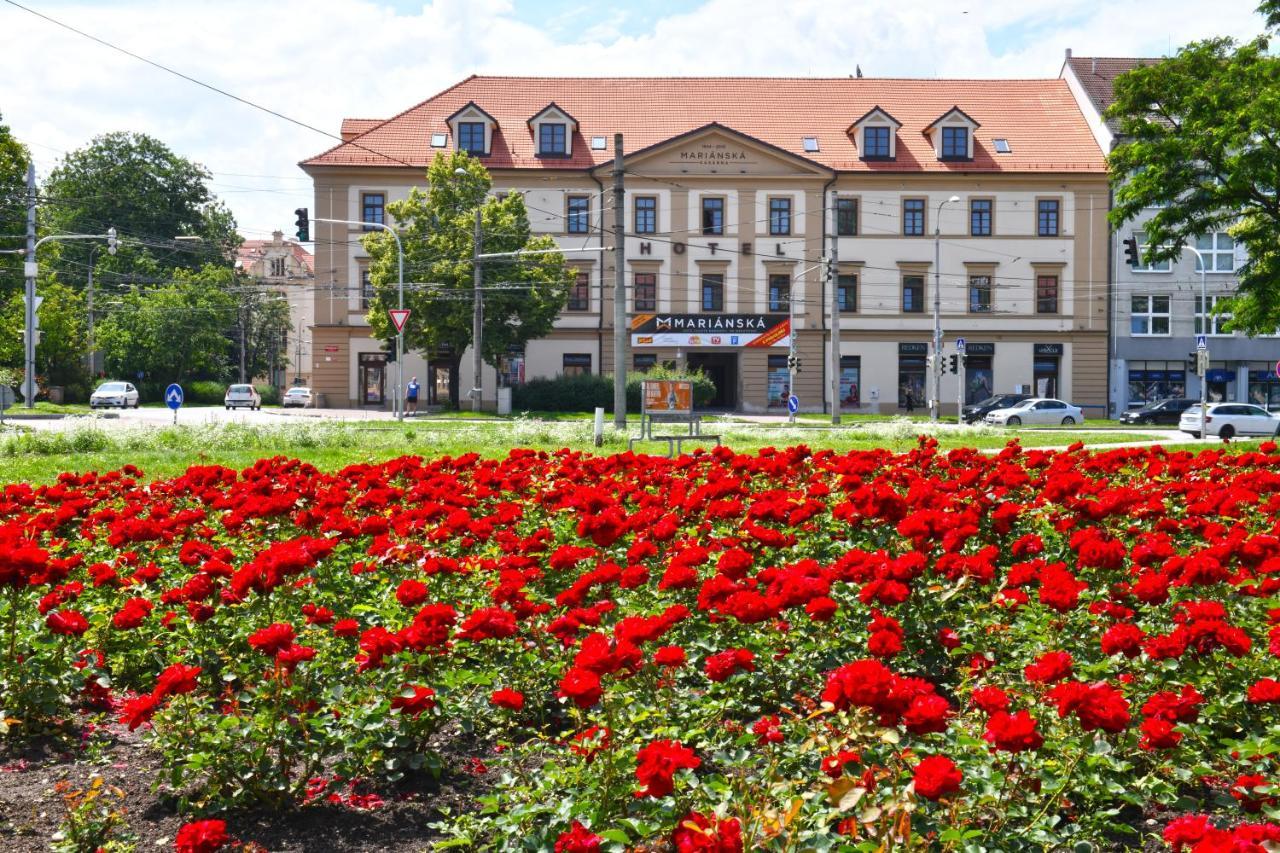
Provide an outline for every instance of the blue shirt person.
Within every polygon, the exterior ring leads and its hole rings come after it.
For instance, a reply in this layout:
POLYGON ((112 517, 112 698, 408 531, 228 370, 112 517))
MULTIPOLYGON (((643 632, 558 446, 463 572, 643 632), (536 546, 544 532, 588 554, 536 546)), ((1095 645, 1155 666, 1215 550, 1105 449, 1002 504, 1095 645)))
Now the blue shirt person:
POLYGON ((406 389, 406 401, 408 410, 416 414, 420 387, 416 375, 410 379, 406 389))

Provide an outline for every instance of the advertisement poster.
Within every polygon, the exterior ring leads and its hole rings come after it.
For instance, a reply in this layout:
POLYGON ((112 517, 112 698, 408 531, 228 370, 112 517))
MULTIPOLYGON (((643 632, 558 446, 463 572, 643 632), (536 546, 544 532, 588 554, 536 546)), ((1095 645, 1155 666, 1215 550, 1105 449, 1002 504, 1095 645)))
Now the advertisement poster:
POLYGON ((648 413, 679 414, 691 414, 693 406, 692 382, 680 380, 645 380, 643 384, 643 412, 648 413))
POLYGON ((635 347, 790 347, 790 319, 785 315, 725 314, 640 314, 633 317, 631 323, 631 344, 635 347))
POLYGON ((861 387, 859 366, 846 366, 841 366, 840 389, 841 405, 848 407, 855 407, 860 405, 860 399, 861 387))
POLYGON ((789 372, 784 364, 782 367, 770 366, 767 373, 768 395, 768 407, 786 409, 787 399, 790 394, 789 372))
POLYGON ((993 369, 989 367, 966 367, 965 374, 966 403, 973 404, 986 399, 993 395, 993 369))

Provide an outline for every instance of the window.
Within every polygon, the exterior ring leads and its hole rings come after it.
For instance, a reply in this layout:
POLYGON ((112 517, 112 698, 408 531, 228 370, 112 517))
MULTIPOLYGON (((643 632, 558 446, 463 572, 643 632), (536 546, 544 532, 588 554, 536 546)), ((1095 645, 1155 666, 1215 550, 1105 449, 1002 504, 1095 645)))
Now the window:
POLYGON ((1043 237, 1050 236, 1059 236, 1059 216, 1060 202, 1055 199, 1042 199, 1037 202, 1038 219, 1037 230, 1037 235, 1043 237))
POLYGON ((582 376, 591 375, 592 369, 592 357, 589 353, 585 354, 577 353, 565 353, 562 358, 562 375, 569 376, 582 376))
POLYGON ((803 149, 805 152, 812 153, 820 151, 818 137, 803 137, 803 149))
POLYGON ((430 143, 432 148, 444 148, 447 144, 447 133, 432 133, 430 143))
POLYGON ((969 280, 969 313, 990 313, 992 309, 992 284, 990 275, 970 275, 969 280))
POLYGON ((772 312, 790 312, 790 276, 785 274, 775 274, 769 276, 768 295, 768 310, 772 312))
POLYGON ((486 154, 485 139, 485 122, 459 122, 458 127, 458 149, 473 155, 482 155, 486 154))
POLYGON ((992 236, 992 213, 993 203, 991 199, 970 199, 970 230, 971 236, 992 236))
POLYGON ((898 407, 913 411, 915 407, 925 405, 928 400, 925 393, 926 381, 926 355, 900 354, 898 358, 898 407))
POLYGON ((717 197, 703 197, 702 202, 702 234, 707 235, 722 235, 724 231, 724 199, 717 197))
POLYGON ((876 126, 863 128, 864 159, 888 159, 890 155, 890 138, 891 128, 883 126, 876 126))
POLYGON ((1059 279, 1057 275, 1038 275, 1036 281, 1036 309, 1039 314, 1058 314, 1059 284, 1059 279))
POLYGON ((836 201, 836 227, 838 236, 856 236, 858 229, 858 199, 842 198, 836 201))
POLYGON ((544 123, 539 125, 539 153, 543 155, 566 155, 566 125, 562 123, 544 123))
POLYGON ((1206 334, 1212 336, 1229 336, 1233 334, 1224 328, 1233 316, 1229 313, 1214 313, 1220 300, 1226 301, 1226 296, 1209 296, 1209 305, 1208 331, 1205 331, 1205 315, 1204 306, 1200 296, 1196 294, 1194 303, 1196 308, 1195 327, 1195 334, 1206 334))
POLYGON ((633 355, 633 370, 636 372, 647 372, 655 367, 657 363, 657 358, 656 354, 650 353, 637 353, 633 355))
POLYGON ((656 273, 635 273, 634 278, 634 310, 638 312, 643 311, 656 311, 656 273))
POLYGON ((996 138, 992 140, 997 154, 1007 154, 1011 153, 1011 149, 1008 140, 1005 138, 996 138))
POLYGON ((270 276, 275 277, 284 277, 286 273, 285 266, 285 258, 275 258, 270 260, 270 276))
POLYGON ((375 295, 370 276, 370 271, 368 267, 362 267, 360 270, 360 280, 361 284, 360 295, 360 306, 363 311, 369 309, 373 300, 375 295))
POLYGON ((636 196, 634 202, 634 208, 635 232, 639 234, 651 234, 656 233, 656 198, 649 196, 636 196))
POLYGON ((769 203, 769 233, 773 236, 780 236, 791 235, 791 198, 770 198, 769 203))
POLYGON ((904 275, 902 281, 902 313, 924 313, 924 277, 920 275, 904 275))
MULTIPOLYGON (((1134 267, 1132 271, 1145 273, 1154 272, 1172 272, 1172 264, 1170 260, 1166 260, 1145 266, 1134 267)), ((1141 263, 1149 247, 1145 233, 1141 232, 1133 232, 1133 238, 1137 241, 1139 256, 1139 263, 1141 263)))
POLYGON ((585 271, 578 271, 571 287, 566 305, 566 310, 573 311, 587 311, 590 307, 590 273, 585 271))
POLYGON ((1163 361, 1149 362, 1129 362, 1128 377, 1128 394, 1130 405, 1140 405, 1170 398, 1186 398, 1186 380, 1185 362, 1167 362, 1163 361))
POLYGON ((968 159, 968 128, 962 127, 942 127, 942 159, 968 159))
POLYGON ((606 150, 607 141, 605 136, 592 136, 590 146, 594 150, 606 150))
POLYGON ((1170 334, 1170 295, 1132 295, 1131 300, 1131 333, 1135 336, 1166 336, 1170 334))
POLYGON ((701 275, 702 311, 724 311, 724 274, 708 274, 701 275))
POLYGON ((858 276, 854 274, 839 274, 837 278, 837 295, 840 313, 852 313, 857 311, 857 290, 858 276))
MULTIPOLYGON (((385 220, 385 195, 381 193, 362 193, 362 213, 361 218, 362 222, 383 224, 385 220)), ((364 231, 382 230, 365 226, 364 231)))
POLYGON ((903 236, 923 236, 925 232, 925 199, 908 199, 903 200, 903 236))
MULTIPOLYGON (((1196 238, 1196 248, 1206 257, 1208 273, 1227 272, 1234 272, 1235 268, 1234 255, 1234 240, 1230 235, 1222 232, 1216 232, 1212 234, 1203 235, 1196 238)), ((1202 269, 1198 258, 1194 269, 1198 272, 1202 269)))
POLYGON ((590 196, 568 196, 567 233, 587 233, 589 229, 590 196))

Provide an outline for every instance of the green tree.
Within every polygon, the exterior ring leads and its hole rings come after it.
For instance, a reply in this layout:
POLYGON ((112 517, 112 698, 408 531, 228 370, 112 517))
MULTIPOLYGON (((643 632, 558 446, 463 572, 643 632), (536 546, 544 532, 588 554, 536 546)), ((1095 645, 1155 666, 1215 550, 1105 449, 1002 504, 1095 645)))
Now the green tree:
POLYGON ((1263 0, 1257 10, 1263 15, 1266 21, 1267 26, 1271 28, 1280 28, 1280 0, 1263 0))
MULTIPOLYGON (((51 385, 69 388, 75 396, 83 391, 88 378, 85 366, 87 312, 83 296, 75 290, 43 276, 36 287, 43 300, 38 313, 40 339, 36 351, 36 370, 38 384, 43 388, 51 385)), ((5 331, 0 337, 0 365, 22 366, 24 357, 22 330, 25 324, 25 306, 21 291, 14 291, 2 304, 2 320, 5 331)))
POLYGON ((177 270, 174 283, 145 290, 141 289, 125 294, 98 325, 97 338, 108 376, 133 377, 142 372, 146 380, 159 383, 199 379, 225 381, 232 376, 232 339, 227 332, 235 326, 239 305, 237 296, 232 290, 238 280, 230 268, 209 265, 198 271, 177 270))
MULTIPOLYGON (((13 135, 0 116, 0 249, 8 250, 24 248, 25 244, 22 239, 14 239, 12 235, 23 235, 26 231, 26 173, 30 159, 29 152, 13 135)), ((22 287, 22 255, 0 254, 0 301, 22 287)))
MULTIPOLYGON (((1248 252, 1248 261, 1239 272, 1239 291, 1225 308, 1235 314, 1231 326, 1250 334, 1271 334, 1280 326, 1280 147, 1280 57, 1268 54, 1266 37, 1239 45, 1227 38, 1210 39, 1184 47, 1175 56, 1130 71, 1114 80, 1115 101, 1107 115, 1119 121, 1123 141, 1109 157, 1116 198, 1110 221, 1117 228, 1148 208, 1159 208, 1145 226, 1148 243, 1147 262, 1177 258, 1195 236, 1226 229, 1248 252)), ((1272 13, 1280 13, 1280 2, 1271 2, 1272 13)))
MULTIPOLYGON (((239 278, 241 293, 238 311, 238 324, 244 324, 244 351, 247 377, 251 381, 256 377, 269 376, 273 367, 279 368, 288 366, 287 340, 291 325, 288 301, 282 293, 273 289, 251 290, 246 277, 239 278)), ((240 334, 238 326, 234 345, 237 376, 239 367, 240 334)))
MULTIPOLYGON (((427 172, 427 191, 414 188, 407 199, 386 205, 398 226, 405 253, 405 305, 412 313, 405 329, 406 349, 429 352, 448 351, 452 356, 452 398, 457 400, 458 367, 463 350, 472 343, 474 211, 481 210, 482 250, 485 254, 557 248, 551 236, 532 236, 523 197, 513 192, 500 199, 486 196, 493 182, 482 164, 462 151, 448 156, 438 153, 427 172)), ((491 365, 513 348, 548 334, 567 297, 571 275, 559 251, 481 263, 484 313, 482 356, 491 365)), ((373 232, 363 239, 371 256, 370 277, 376 291, 368 317, 374 336, 386 339, 395 337, 387 310, 397 307, 397 254, 395 242, 386 232, 373 232)))
MULTIPOLYGON (((105 280, 140 282, 160 277, 173 268, 199 269, 209 263, 229 266, 240 241, 232 215, 209 189, 210 173, 202 166, 174 153, 163 142, 141 133, 117 132, 98 136, 85 147, 67 154, 45 181, 41 193, 42 223, 57 233, 102 233, 114 226, 125 241, 114 259, 102 252, 93 253, 105 280), (202 237, 202 243, 182 245, 172 241, 176 235, 202 237)), ((60 244, 52 254, 57 268, 73 282, 82 281, 92 248, 86 241, 60 244)))

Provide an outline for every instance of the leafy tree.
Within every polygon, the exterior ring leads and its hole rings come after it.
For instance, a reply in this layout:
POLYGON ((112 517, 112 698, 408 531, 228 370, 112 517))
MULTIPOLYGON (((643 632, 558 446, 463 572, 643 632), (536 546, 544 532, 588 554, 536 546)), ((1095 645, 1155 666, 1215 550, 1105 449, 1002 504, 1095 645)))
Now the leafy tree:
MULTIPOLYGON (((87 380, 85 365, 87 312, 82 294, 46 277, 38 282, 38 291, 43 300, 38 314, 40 339, 36 352, 36 370, 38 383, 42 388, 50 385, 68 387, 76 393, 82 390, 87 380)), ((25 306, 21 291, 14 291, 0 306, 0 319, 6 332, 0 336, 0 364, 21 367, 24 362, 23 338, 20 333, 25 324, 25 306)))
MULTIPOLYGON (((209 263, 230 264, 239 240, 231 213, 209 190, 210 173, 202 166, 174 153, 163 142, 142 133, 116 132, 99 136, 85 147, 68 154, 50 174, 41 191, 42 222, 55 232, 102 233, 113 225, 124 239, 144 241, 142 245, 126 241, 114 258, 95 252, 105 277, 140 282, 174 268, 199 269, 209 263), (200 236, 204 242, 193 246, 173 243, 174 236, 200 236)), ((81 281, 92 247, 84 242, 59 244, 54 256, 73 281, 81 281)))
MULTIPOLYGON (((499 199, 486 196, 493 182, 483 164, 461 151, 448 156, 438 153, 428 170, 426 192, 414 187, 407 199, 386 205, 399 227, 405 255, 405 305, 412 313, 405 329, 406 349, 430 352, 447 351, 452 355, 452 398, 457 400, 458 368, 463 350, 472 343, 474 211, 481 210, 482 249, 485 254, 557 248, 551 236, 532 236, 523 197, 516 192, 499 199)), ((481 263, 484 313, 482 356, 491 365, 512 348, 548 334, 567 297, 571 275, 559 251, 481 263)), ((397 306, 397 255, 395 241, 385 232, 374 232, 363 238, 371 257, 370 277, 376 291, 368 316, 374 335, 385 340, 395 337, 387 310, 397 306)))
MULTIPOLYGON (((26 231, 26 173, 30 157, 28 151, 13 135, 0 116, 0 249, 18 249, 26 246, 22 239, 12 239, 12 235, 23 235, 26 231)), ((0 254, 0 300, 23 286, 22 265, 23 259, 22 255, 0 254)))
MULTIPOLYGON (((1124 140, 1109 157, 1116 202, 1109 218, 1116 228, 1147 208, 1160 208, 1147 223, 1147 262, 1178 258, 1195 236, 1226 229, 1248 251, 1248 262, 1239 272, 1239 292, 1225 309, 1234 313, 1232 327, 1252 334, 1271 334, 1280 324, 1280 151, 1280 58, 1269 54, 1267 38, 1260 37, 1244 45, 1222 37, 1191 44, 1169 59, 1137 68, 1116 78, 1110 117, 1118 119, 1124 140)), ((1261 11, 1280 14, 1280 0, 1270 0, 1261 11)))
MULTIPOLYGON (((287 339, 291 327, 288 301, 283 294, 276 290, 244 291, 244 298, 239 300, 239 314, 238 323, 243 323, 245 332, 244 347, 245 351, 246 373, 250 380, 255 377, 269 376, 272 367, 288 366, 287 339)), ((238 377, 240 337, 238 328, 233 345, 236 373, 238 377)), ((241 289, 248 286, 247 279, 240 277, 241 289)))
POLYGON ((1259 6, 1258 11, 1264 16, 1267 26, 1271 28, 1280 28, 1280 0, 1264 0, 1259 6))
POLYGON ((172 284, 125 294, 98 325, 97 336, 108 376, 133 377, 141 371, 145 379, 161 383, 194 379, 228 380, 232 374, 232 342, 227 331, 235 326, 239 300, 231 290, 236 282, 235 272, 228 268, 209 265, 198 271, 178 270, 172 284))

